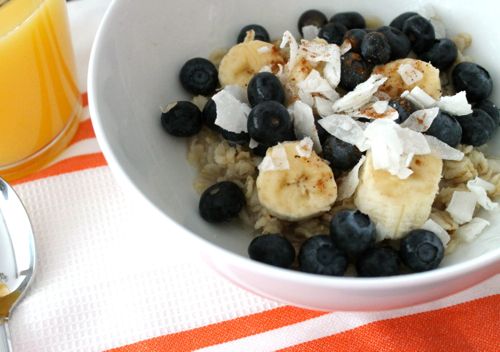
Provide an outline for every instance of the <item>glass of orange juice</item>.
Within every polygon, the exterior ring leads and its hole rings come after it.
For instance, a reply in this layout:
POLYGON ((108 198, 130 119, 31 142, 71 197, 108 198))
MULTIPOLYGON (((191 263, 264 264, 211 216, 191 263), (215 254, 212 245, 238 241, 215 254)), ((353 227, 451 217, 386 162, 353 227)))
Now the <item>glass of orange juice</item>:
POLYGON ((70 35, 65 0, 0 0, 0 175, 8 180, 13 180, 27 175, 44 166, 66 147, 75 133, 82 108, 81 94, 78 88, 74 55, 70 35))

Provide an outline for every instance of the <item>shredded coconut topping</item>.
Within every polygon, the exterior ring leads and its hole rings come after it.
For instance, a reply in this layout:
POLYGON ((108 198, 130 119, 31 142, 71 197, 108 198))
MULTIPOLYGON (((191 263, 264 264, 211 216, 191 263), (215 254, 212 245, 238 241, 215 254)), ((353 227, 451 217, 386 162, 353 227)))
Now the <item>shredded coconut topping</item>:
POLYGON ((339 180, 339 185, 337 199, 338 201, 346 199, 352 196, 355 192, 359 183, 359 171, 361 167, 364 163, 367 158, 363 155, 359 161, 348 174, 339 180))
POLYGON ((357 85, 354 90, 348 93, 334 103, 333 108, 334 112, 351 112, 359 109, 368 103, 374 94, 383 83, 388 79, 382 75, 373 75, 367 80, 357 85))
POLYGON ((492 202, 488 196, 486 191, 492 191, 496 188, 494 185, 478 177, 467 182, 467 187, 471 192, 475 194, 477 198, 477 202, 486 210, 492 211, 498 207, 498 203, 492 202))
POLYGON ((472 109, 471 104, 469 104, 467 100, 465 91, 462 91, 452 96, 445 96, 441 97, 439 101, 437 102, 437 106, 442 110, 452 115, 459 116, 467 115, 473 113, 472 109))
POLYGON ((418 107, 422 109, 433 107, 436 105, 436 100, 429 95, 423 90, 417 86, 410 91, 406 91, 401 94, 401 97, 408 100, 418 107))
POLYGON ((401 125, 401 127, 408 128, 413 130, 417 132, 424 132, 428 130, 431 126, 434 120, 439 114, 439 108, 435 107, 436 108, 430 108, 416 111, 411 114, 401 125))
POLYGON ((437 223, 431 219, 429 218, 421 227, 422 229, 430 231, 436 234, 436 235, 442 242, 445 247, 446 247, 450 240, 450 237, 447 231, 437 223))
POLYGON ((318 35, 320 30, 317 26, 313 25, 309 25, 302 27, 303 38, 307 40, 311 40, 316 38, 318 35))
POLYGON ((452 217, 454 221, 461 225, 471 221, 473 216, 477 201, 477 197, 474 193, 466 191, 454 191, 450 202, 446 210, 452 217))
POLYGON ((290 168, 287 156, 286 151, 283 145, 279 144, 273 147, 272 147, 270 152, 268 151, 266 155, 261 162, 258 167, 259 171, 262 172, 270 171, 287 170, 290 168))
POLYGON ((216 125, 228 131, 236 133, 247 132, 247 119, 251 109, 244 101, 246 101, 246 95, 243 89, 238 86, 231 86, 227 86, 212 97, 216 105, 217 116, 215 122, 216 125))
POLYGON ((301 101, 297 101, 293 104, 292 109, 293 120, 296 137, 300 139, 307 137, 313 141, 314 145, 314 149, 319 153, 323 150, 322 149, 318 134, 315 123, 315 119, 311 107, 301 101))
POLYGON ((298 156, 308 158, 311 156, 313 148, 313 144, 314 144, 311 138, 307 137, 304 137, 299 143, 296 147, 296 151, 298 156))
POLYGON ((466 242, 470 242, 476 239, 490 223, 486 220, 478 217, 474 217, 469 223, 459 227, 455 232, 455 236, 460 240, 466 242))
POLYGON ((411 85, 416 83, 423 79, 423 72, 420 71, 416 69, 413 65, 409 64, 401 64, 398 69, 398 71, 397 71, 406 85, 411 85))

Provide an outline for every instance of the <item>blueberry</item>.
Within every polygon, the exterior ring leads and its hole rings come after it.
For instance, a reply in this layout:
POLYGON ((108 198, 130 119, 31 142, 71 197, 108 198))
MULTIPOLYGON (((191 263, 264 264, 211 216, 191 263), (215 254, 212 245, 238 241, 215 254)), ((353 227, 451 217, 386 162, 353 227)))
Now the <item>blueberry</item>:
POLYGON ((268 147, 262 144, 259 144, 258 146, 252 149, 250 149, 253 155, 260 156, 260 157, 264 157, 266 154, 268 147))
POLYGON ((255 34, 255 40, 258 40, 266 42, 270 42, 270 37, 266 29, 260 25, 256 24, 251 24, 242 28, 239 33, 237 39, 237 43, 242 43, 247 35, 247 31, 254 30, 255 34))
POLYGON ((375 65, 387 63, 390 59, 391 55, 391 48, 387 39, 384 34, 377 32, 371 32, 366 34, 361 43, 361 53, 364 59, 368 62, 375 65))
POLYGON ((249 245, 248 250, 249 257, 254 260, 275 266, 285 268, 289 268, 292 264, 295 258, 295 250, 291 243, 285 237, 275 234, 267 234, 254 238, 249 245))
POLYGON ((330 165, 334 170, 343 171, 347 171, 352 169, 358 162, 362 155, 362 154, 357 147, 353 145, 343 141, 335 137, 330 135, 325 141, 322 146, 323 148, 323 158, 329 161, 330 165))
POLYGON ((492 102, 489 100, 483 100, 475 105, 474 108, 479 109, 484 111, 493 118, 497 125, 500 125, 500 111, 496 105, 492 102))
POLYGON ((384 26, 377 29, 377 32, 384 34, 388 42, 391 49, 391 59, 393 60, 407 57, 411 49, 411 44, 407 36, 400 30, 394 27, 384 26))
POLYGON ((493 82, 488 71, 479 65, 469 62, 463 62, 454 67, 452 74, 452 79, 454 87, 457 92, 462 91, 466 91, 467 98, 469 102, 477 102, 488 98, 492 92, 493 86, 493 82))
POLYGON ((305 11, 300 17, 298 21, 298 29, 301 35, 303 35, 303 33, 302 28, 306 26, 312 25, 317 27, 318 28, 322 28, 328 21, 328 20, 325 14, 318 10, 312 9, 311 10, 305 11))
POLYGON ((342 44, 344 36, 347 31, 347 27, 340 23, 336 23, 330 22, 321 28, 318 37, 323 39, 327 41, 328 43, 340 45, 342 44))
POLYGON ((243 132, 237 133, 228 131, 221 128, 220 132, 223 138, 227 140, 231 145, 248 145, 250 138, 248 134, 249 133, 243 132))
POLYGON ((348 263, 348 259, 345 253, 336 248, 330 236, 326 235, 319 235, 308 238, 301 246, 298 258, 300 271, 324 275, 341 276, 345 273, 348 263))
POLYGON ((352 52, 348 52, 341 57, 341 75, 340 86, 344 89, 348 91, 352 91, 357 85, 365 81, 370 77, 372 70, 372 66, 368 63, 357 53, 352 52))
POLYGON ((293 124, 287 109, 282 105, 274 101, 267 101, 259 104, 252 108, 248 118, 248 133, 254 140, 269 147, 281 142, 294 139, 293 124))
POLYGON ((430 127, 426 132, 426 134, 433 136, 452 147, 456 147, 460 142, 462 138, 462 128, 458 122, 455 118, 441 111, 440 111, 437 116, 432 123, 430 127))
POLYGON ((389 247, 383 247, 381 248, 373 248, 368 250, 359 257, 356 263, 356 267, 358 276, 365 277, 377 277, 398 275, 400 272, 400 260, 397 252, 393 249, 389 247))
POLYGON ((414 12, 405 12, 395 18, 390 24, 390 26, 396 28, 400 30, 403 30, 403 27, 404 23, 407 19, 416 15, 418 15, 418 13, 414 12))
POLYGON ((253 107, 262 102, 267 101, 276 101, 279 103, 283 104, 285 100, 285 93, 280 81, 275 75, 269 72, 262 72, 255 75, 250 81, 248 85, 247 92, 249 103, 253 107))
POLYGON ((199 203, 199 211, 202 218, 208 222, 217 223, 227 221, 237 216, 245 204, 245 195, 238 185, 229 181, 222 181, 211 186, 205 190, 201 196, 199 203))
POLYGON ((419 15, 415 15, 407 19, 404 23, 402 31, 406 34, 412 45, 413 50, 417 55, 430 49, 434 43, 435 39, 435 34, 433 25, 425 18, 419 15))
POLYGON ((395 109, 396 109, 399 115, 398 120, 395 121, 400 124, 406 120, 411 114, 417 110, 411 102, 403 98, 397 98, 390 101, 388 105, 395 109))
POLYGON ((187 137, 195 135, 201 130, 202 124, 202 116, 198 107, 192 103, 187 101, 179 101, 169 110, 161 115, 161 124, 165 131, 174 136, 181 137, 187 137))
POLYGON ((366 23, 364 17, 360 13, 356 12, 342 12, 336 14, 330 18, 330 22, 343 24, 348 29, 361 29, 366 27, 366 23))
POLYGON ((347 41, 346 40, 351 44, 351 48, 350 52, 360 53, 361 51, 361 43, 364 37, 367 33, 367 31, 363 29, 349 29, 344 35, 343 41, 347 41))
POLYGON ((400 255, 403 262, 407 267, 416 272, 431 270, 437 268, 444 256, 444 248, 441 241, 433 232, 425 230, 420 229, 409 232, 401 241, 400 248, 400 255))
POLYGON ((424 61, 429 62, 438 69, 443 71, 449 68, 455 61, 458 55, 458 51, 456 45, 452 40, 445 38, 436 40, 434 44, 426 51, 419 54, 419 59, 424 61))
POLYGON ((182 67, 180 73, 180 81, 183 87, 189 92, 196 95, 200 94, 206 96, 210 95, 214 93, 219 83, 218 78, 218 73, 216 68, 209 60, 202 58, 194 58, 187 61, 182 67))
POLYGON ((497 126, 494 120, 485 111, 478 109, 473 109, 473 114, 462 116, 457 116, 456 118, 462 128, 462 136, 461 143, 475 146, 479 146, 485 144, 492 138, 497 126))
POLYGON ((203 120, 205 125, 211 129, 219 133, 222 129, 217 125, 215 125, 215 121, 217 116, 216 111, 216 105, 213 99, 209 99, 205 105, 203 110, 202 113, 203 120))
POLYGON ((330 234, 336 246, 348 254, 354 256, 356 256, 370 248, 374 245, 376 237, 375 225, 367 215, 357 210, 343 210, 334 215, 330 223, 330 234))

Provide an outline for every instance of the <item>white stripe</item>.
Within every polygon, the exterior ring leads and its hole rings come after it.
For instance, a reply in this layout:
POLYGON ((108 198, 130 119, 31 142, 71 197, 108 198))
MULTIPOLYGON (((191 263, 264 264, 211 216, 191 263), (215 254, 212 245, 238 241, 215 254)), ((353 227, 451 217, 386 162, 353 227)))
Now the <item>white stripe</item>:
POLYGON ((349 330, 377 321, 405 316, 438 309, 462 303, 483 297, 494 292, 500 292, 500 274, 482 284, 447 298, 429 303, 408 308, 388 311, 363 313, 355 312, 336 312, 299 323, 221 344, 196 350, 206 352, 228 352, 247 351, 260 352, 273 351, 336 334, 349 330))
POLYGON ((47 166, 50 166, 63 160, 76 156, 97 153, 101 152, 100 148, 97 142, 96 138, 91 138, 89 139, 85 139, 74 144, 70 146, 56 158, 50 162, 47 166))

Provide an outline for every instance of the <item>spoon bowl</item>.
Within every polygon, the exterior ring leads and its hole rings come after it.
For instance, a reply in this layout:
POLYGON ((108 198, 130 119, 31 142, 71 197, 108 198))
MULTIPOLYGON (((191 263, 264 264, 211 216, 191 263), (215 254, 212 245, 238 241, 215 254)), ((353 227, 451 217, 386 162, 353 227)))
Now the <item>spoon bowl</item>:
POLYGON ((0 327, 0 351, 10 351, 11 347, 8 329, 8 322, 13 310, 25 293, 34 276, 35 269, 36 255, 34 237, 31 224, 27 213, 22 203, 12 187, 0 178, 0 327))

